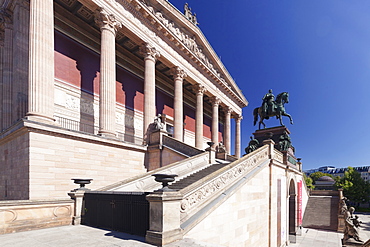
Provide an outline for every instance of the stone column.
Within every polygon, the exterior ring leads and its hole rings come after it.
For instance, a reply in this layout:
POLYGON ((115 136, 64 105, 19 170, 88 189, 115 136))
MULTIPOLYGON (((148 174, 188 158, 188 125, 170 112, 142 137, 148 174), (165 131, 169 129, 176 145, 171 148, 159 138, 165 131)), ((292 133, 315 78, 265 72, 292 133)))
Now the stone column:
POLYGON ((3 111, 2 107, 3 103, 3 90, 3 61, 2 61, 4 49, 4 29, 0 21, 0 133, 3 129, 3 121, 2 123, 3 115, 3 111))
POLYGON ((146 43, 141 46, 141 51, 144 56, 145 67, 144 80, 144 124, 143 128, 144 140, 147 134, 147 130, 149 126, 154 120, 156 113, 155 85, 155 65, 156 59, 161 55, 154 47, 147 43, 146 43))
POLYGON ((95 13, 95 21, 101 29, 101 43, 100 66, 100 76, 99 111, 99 135, 107 137, 116 137, 115 131, 116 129, 115 123, 116 115, 115 117, 116 99, 116 70, 115 39, 117 28, 121 28, 121 24, 116 20, 114 15, 107 13, 103 8, 95 13))
POLYGON ((54 114, 54 23, 53 0, 30 0, 30 7, 29 50, 29 73, 28 82, 29 86, 28 93, 28 111, 26 115, 27 119, 48 123, 52 123, 55 121, 53 116, 54 114))
POLYGON ((30 1, 20 0, 22 1, 15 1, 16 3, 13 10, 13 19, 18 21, 14 22, 13 33, 13 66, 12 71, 13 77, 12 90, 13 96, 12 102, 13 108, 12 115, 12 119, 15 120, 22 118, 27 114, 28 110, 28 81, 29 73, 28 69, 29 65, 29 42, 30 8, 30 1))
POLYGON ((230 125, 231 119, 231 114, 232 110, 230 107, 226 107, 225 112, 225 127, 224 138, 225 146, 227 154, 230 154, 231 152, 231 129, 230 125))
POLYGON ((196 120, 195 133, 195 147, 199 149, 203 149, 203 141, 204 143, 203 134, 203 96, 205 92, 206 91, 204 86, 198 83, 199 84, 194 85, 193 90, 195 91, 196 95, 196 117, 195 122, 196 120))
POLYGON ((184 72, 184 70, 179 67, 175 67, 171 69, 171 74, 173 75, 174 79, 174 138, 180 141, 183 141, 183 88, 183 78, 187 76, 186 72, 184 72))
POLYGON ((220 102, 219 98, 215 97, 213 97, 211 101, 212 103, 212 134, 211 136, 213 144, 214 142, 213 148, 217 146, 218 144, 218 137, 219 127, 218 129, 219 121, 219 106, 220 102))
POLYGON ((2 66, 1 71, 2 69, 2 76, 1 80, 2 82, 2 86, 0 94, 2 99, 0 107, 2 108, 2 116, 0 116, 1 126, 2 127, 0 130, 10 127, 12 120, 12 73, 13 53, 12 55, 13 49, 13 26, 10 13, 4 10, 1 14, 1 20, 0 20, 2 28, 2 37, 3 49, 2 47, 3 52, 1 58, 0 56, 2 66))
POLYGON ((240 158, 241 144, 241 121, 243 117, 241 115, 237 115, 235 119, 236 123, 235 130, 235 156, 236 158, 240 158))

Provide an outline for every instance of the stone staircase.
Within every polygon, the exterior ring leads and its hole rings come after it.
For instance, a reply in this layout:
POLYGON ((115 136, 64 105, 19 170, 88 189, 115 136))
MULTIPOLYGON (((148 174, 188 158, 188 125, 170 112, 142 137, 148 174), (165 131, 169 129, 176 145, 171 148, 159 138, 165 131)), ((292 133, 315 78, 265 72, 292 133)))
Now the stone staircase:
POLYGON ((311 228, 328 230, 337 231, 338 227, 338 216, 339 200, 339 196, 337 191, 312 191, 308 201, 305 213, 303 219, 303 227, 311 228))
POLYGON ((226 165, 230 163, 231 162, 223 162, 219 161, 219 163, 214 164, 208 167, 190 175, 184 178, 169 185, 169 188, 175 190, 180 190, 200 180, 210 174, 220 169, 226 165))

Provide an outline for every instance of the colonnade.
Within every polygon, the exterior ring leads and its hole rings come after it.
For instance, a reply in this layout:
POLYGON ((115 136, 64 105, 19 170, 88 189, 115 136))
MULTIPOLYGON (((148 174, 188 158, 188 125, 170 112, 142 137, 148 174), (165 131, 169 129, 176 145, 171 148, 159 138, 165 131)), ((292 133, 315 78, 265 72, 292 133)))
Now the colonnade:
MULTIPOLYGON (((53 0, 32 0, 30 4, 30 27, 29 86, 29 98, 27 118, 53 122, 54 104, 53 96, 54 88, 54 42, 53 37, 54 29, 53 0)), ((115 137, 115 106, 116 102, 115 95, 116 71, 115 36, 121 25, 113 15, 101 10, 95 15, 95 20, 101 31, 100 93, 99 108, 99 135, 110 137, 115 137)), ((155 63, 161 54, 151 45, 146 43, 141 46, 141 52, 144 56, 145 71, 144 76, 144 135, 149 125, 153 122, 156 113, 155 94, 155 63)), ((174 138, 183 141, 183 81, 187 74, 180 66, 174 66, 171 70, 174 82, 174 138)), ((206 91, 204 86, 199 83, 193 86, 196 95, 196 111, 195 144, 197 148, 203 149, 203 96, 206 91)), ((219 130, 219 107, 222 101, 216 96, 212 96, 212 141, 215 147, 219 142, 218 138, 219 130)), ((224 107, 226 116, 224 134, 225 147, 229 154, 231 149, 230 126, 232 111, 230 107, 224 107)), ((240 158, 240 126, 241 116, 236 115, 235 138, 235 155, 240 158)))

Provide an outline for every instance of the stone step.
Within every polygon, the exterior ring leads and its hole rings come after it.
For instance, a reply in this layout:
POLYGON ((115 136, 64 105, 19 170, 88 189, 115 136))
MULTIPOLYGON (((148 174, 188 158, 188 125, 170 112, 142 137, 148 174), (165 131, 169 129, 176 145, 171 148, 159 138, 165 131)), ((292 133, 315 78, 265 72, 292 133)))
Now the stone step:
POLYGON ((339 197, 337 196, 313 196, 309 197, 302 223, 303 227, 319 229, 332 230, 336 231, 338 227, 338 219, 339 197))
POLYGON ((180 190, 188 186, 210 174, 220 169, 226 165, 227 164, 221 164, 217 163, 210 166, 184 178, 168 186, 170 189, 179 190, 180 190))

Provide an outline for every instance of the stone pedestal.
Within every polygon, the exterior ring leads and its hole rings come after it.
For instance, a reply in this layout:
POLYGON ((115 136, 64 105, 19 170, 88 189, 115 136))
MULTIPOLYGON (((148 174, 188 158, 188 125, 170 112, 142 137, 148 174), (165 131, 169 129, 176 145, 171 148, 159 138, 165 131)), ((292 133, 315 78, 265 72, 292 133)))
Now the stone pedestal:
POLYGON ((150 204, 150 210, 149 215, 150 219, 149 228, 146 235, 146 242, 153 244, 157 246, 162 246, 169 243, 182 239, 183 235, 182 230, 180 227, 180 206, 182 198, 181 194, 175 191, 167 192, 162 191, 158 191, 148 195, 146 197, 150 204))
POLYGON ((148 151, 147 160, 145 161, 147 169, 149 171, 162 167, 162 157, 161 153, 163 146, 163 135, 168 135, 167 131, 160 129, 162 130, 157 130, 149 134, 148 143, 148 151))
POLYGON ((72 223, 73 225, 77 225, 81 224, 81 215, 82 217, 84 213, 83 208, 83 200, 84 194, 86 190, 78 189, 74 190, 67 194, 74 200, 74 211, 72 219, 72 223))
MULTIPOLYGON (((269 128, 258 130, 254 133, 253 132, 254 138, 258 140, 261 146, 265 140, 271 139, 274 141, 275 145, 274 144, 275 149, 280 150, 279 141, 280 141, 280 137, 285 133, 290 134, 290 132, 288 128, 284 126, 281 126, 277 127, 269 128)), ((284 157, 284 164, 295 166, 296 166, 297 162, 296 160, 297 160, 294 153, 294 147, 290 147, 285 151, 280 151, 283 153, 284 157)))

